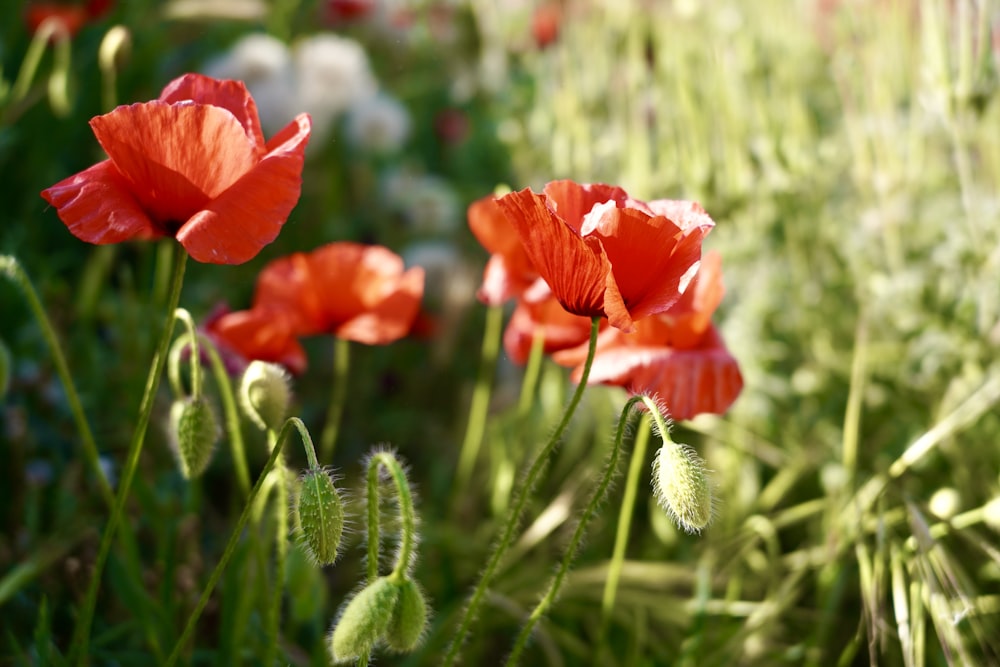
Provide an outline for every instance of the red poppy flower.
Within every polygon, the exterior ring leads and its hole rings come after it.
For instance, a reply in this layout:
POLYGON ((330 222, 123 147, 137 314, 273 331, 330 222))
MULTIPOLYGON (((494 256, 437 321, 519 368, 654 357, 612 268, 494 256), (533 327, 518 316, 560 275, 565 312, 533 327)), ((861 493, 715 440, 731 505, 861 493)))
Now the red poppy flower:
POLYGON ((527 189, 496 199, 499 207, 518 232, 527 256, 567 312, 587 317, 607 317, 612 327, 632 332, 638 319, 668 310, 679 298, 700 257, 702 239, 715 224, 697 203, 662 201, 647 203, 631 199, 621 188, 604 185, 581 185, 566 180, 549 183, 541 196, 527 189))
POLYGON ((86 24, 99 18, 108 11, 113 3, 108 0, 91 0, 85 3, 73 3, 50 1, 31 2, 26 6, 24 18, 29 31, 34 34, 47 19, 56 18, 62 22, 70 36, 74 36, 86 24))
MULTIPOLYGON (((699 272, 680 300, 669 311, 637 321, 635 333, 627 334, 609 327, 600 334, 588 382, 622 386, 634 393, 657 394, 675 420, 689 419, 700 413, 724 413, 737 398, 744 385, 738 364, 728 351, 718 331, 711 323, 711 315, 721 301, 724 291, 721 279, 721 258, 716 252, 704 256, 699 272)), ((552 357, 559 364, 577 366, 571 376, 578 381, 583 373, 580 365, 586 357, 585 345, 557 352, 552 357)))
POLYGON ((548 298, 534 302, 524 299, 520 300, 505 330, 503 340, 505 352, 514 363, 523 365, 527 362, 536 334, 543 337, 543 353, 552 354, 570 348, 587 347, 591 329, 591 322, 589 318, 571 314, 564 309, 554 297, 548 298))
POLYGON ((534 283, 539 277, 527 254, 515 229, 498 205, 494 196, 490 195, 474 202, 468 207, 467 215, 470 228, 475 237, 491 255, 484 272, 483 283, 476 295, 486 305, 498 305, 513 297, 518 297, 534 283))
POLYGON ((373 13, 376 8, 376 4, 375 0, 328 0, 325 4, 327 19, 333 22, 354 21, 364 18, 373 13))
POLYGON ((531 24, 532 34, 536 44, 539 48, 543 49, 555 42, 558 38, 562 19, 562 9, 558 4, 550 3, 537 7, 532 16, 531 24))
POLYGON ((370 345, 390 343, 409 334, 418 313, 424 285, 424 270, 418 266, 404 271, 403 259, 386 248, 345 242, 327 244, 310 253, 297 253, 270 263, 259 275, 254 300, 254 308, 272 309, 284 313, 290 320, 296 335, 332 334, 338 337, 370 345))
POLYGON ((217 80, 197 74, 187 74, 168 84, 158 100, 125 106, 91 120, 92 129, 109 158, 42 191, 42 197, 56 208, 61 219, 75 236, 90 243, 103 244, 173 235, 196 261, 221 264, 239 264, 249 260, 276 237, 300 195, 303 157, 311 126, 309 115, 302 114, 265 143, 255 103, 242 82, 217 80))
POLYGON ((277 363, 286 367, 291 373, 300 374, 306 369, 306 354, 295 336, 292 319, 284 313, 263 308, 226 313, 211 319, 205 325, 205 329, 216 343, 224 359, 231 359, 234 354, 239 356, 244 367, 248 361, 256 360, 277 363))

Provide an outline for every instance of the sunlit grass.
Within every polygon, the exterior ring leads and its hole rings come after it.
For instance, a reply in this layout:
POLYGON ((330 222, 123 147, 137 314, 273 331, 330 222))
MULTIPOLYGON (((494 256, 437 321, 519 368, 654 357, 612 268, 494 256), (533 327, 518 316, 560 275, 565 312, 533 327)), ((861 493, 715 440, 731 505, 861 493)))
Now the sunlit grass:
MULTIPOLYGON (((523 653, 527 665, 986 665, 1000 662, 1000 365, 1000 123, 991 2, 652 2, 567 2, 557 42, 542 50, 531 45, 528 12, 478 0, 459 7, 462 27, 478 30, 478 49, 421 76, 444 91, 465 67, 483 86, 466 108, 479 128, 467 155, 445 151, 406 158, 441 170, 467 200, 504 182, 517 189, 559 178, 620 184, 636 197, 698 199, 718 223, 704 244, 724 256, 727 294, 717 318, 747 385, 731 412, 676 425, 672 439, 695 447, 712 472, 714 519, 700 535, 687 535, 670 523, 648 487, 655 436, 647 449, 623 562, 612 564, 626 464, 580 547, 576 563, 523 653), (494 165, 507 153, 511 169, 485 174, 463 168, 478 150, 494 165), (620 566, 614 608, 602 613, 607 576, 620 566)), ((371 444, 388 440, 410 463, 409 476, 420 498, 421 554, 414 571, 434 610, 424 645, 410 656, 381 656, 381 664, 438 664, 511 503, 511 490, 555 425, 571 392, 564 369, 544 360, 531 406, 519 405, 523 371, 499 360, 481 445, 462 463, 457 490, 453 484, 474 391, 486 308, 468 301, 454 318, 454 346, 436 363, 418 342, 352 352, 348 394, 334 459, 350 504, 365 496, 361 458, 371 444)), ((44 339, 14 287, 0 289, 0 335, 13 352, 13 384, 2 411, 0 494, 0 663, 62 664, 108 514, 44 339)), ((11 218, 0 235, 0 251, 15 253, 36 281, 60 334, 101 454, 120 467, 166 289, 157 290, 155 249, 84 250, 45 238, 64 233, 35 195, 66 171, 41 160, 52 115, 40 98, 0 134, 0 163, 12 179, 0 192, 11 218)), ((93 626, 93 664, 152 664, 174 648, 244 506, 226 446, 203 484, 184 482, 174 468, 155 419, 125 518, 137 540, 114 543, 93 626)), ((590 388, 527 505, 523 530, 499 568, 463 650, 463 664, 501 664, 551 578, 602 470, 625 397, 618 389, 590 388)), ((248 539, 237 546, 192 640, 191 664, 252 664, 266 652, 273 567, 265 550, 248 539)), ((301 218, 289 225, 288 249, 358 231, 388 243, 422 240, 389 215, 371 176, 379 165, 351 163, 337 144, 306 182, 301 218)), ((285 567, 286 597, 278 652, 283 663, 325 665, 325 636, 338 607, 365 576, 363 539, 348 529, 340 564, 321 572, 292 548, 285 567)), ((296 409, 318 436, 329 402, 333 346, 316 344, 296 394, 296 409)), ((253 271, 219 281, 203 267, 190 267, 186 305, 201 316, 221 297, 245 301, 253 271)), ((385 44, 359 30, 386 88, 408 91, 410 104, 435 104, 385 44)), ((123 87, 162 65, 142 39, 121 78, 123 87)), ((60 124, 52 134, 83 155, 55 158, 76 165, 93 157, 93 143, 60 124)), ((264 436, 244 427, 252 484, 268 456, 264 436)), ((430 235, 456 245, 478 271, 483 256, 463 229, 430 235)), ((432 41, 415 46, 419 65, 451 58, 432 41)), ((93 114, 99 86, 77 98, 76 124, 93 114)), ((273 536, 275 517, 257 516, 254 537, 273 536)), ((24 54, 0 51, 8 81, 24 54)), ((195 44, 175 58, 196 60, 209 46, 195 44)))

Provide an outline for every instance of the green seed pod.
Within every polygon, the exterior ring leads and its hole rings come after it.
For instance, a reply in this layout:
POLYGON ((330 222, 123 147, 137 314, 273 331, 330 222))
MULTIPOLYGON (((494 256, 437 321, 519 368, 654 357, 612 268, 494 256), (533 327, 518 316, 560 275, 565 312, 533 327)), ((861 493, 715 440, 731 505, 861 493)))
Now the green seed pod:
POLYGON ((679 527, 689 533, 697 533, 707 526, 712 517, 712 494, 704 463, 693 449, 686 445, 666 441, 658 452, 653 464, 652 484, 659 503, 679 527))
POLYGON ((399 586, 386 577, 380 577, 360 591, 345 607, 331 634, 329 643, 331 655, 335 663, 353 662, 363 655, 367 655, 378 641, 383 637, 390 623, 400 591, 399 586))
POLYGON ((239 401, 246 415, 262 430, 271 429, 278 432, 284 422, 291 399, 290 378, 280 365, 259 361, 252 361, 243 374, 239 390, 239 401))
POLYGON ((422 591, 416 582, 408 578, 399 587, 399 595, 385 635, 386 642, 392 650, 405 653, 414 650, 419 644, 423 636, 428 614, 428 606, 422 591))
POLYGON ((2 340, 0 340, 0 400, 3 400, 8 392, 11 374, 11 356, 9 350, 2 340))
POLYGON ((295 515, 300 537, 312 559, 319 565, 329 565, 336 561, 345 523, 345 515, 343 502, 330 475, 322 469, 313 468, 306 471, 301 480, 301 486, 295 502, 295 515))
POLYGON ((203 396, 196 399, 192 397, 175 400, 170 411, 170 429, 171 441, 183 475, 189 479, 201 476, 211 460, 215 445, 220 436, 220 430, 215 412, 207 398, 203 396))

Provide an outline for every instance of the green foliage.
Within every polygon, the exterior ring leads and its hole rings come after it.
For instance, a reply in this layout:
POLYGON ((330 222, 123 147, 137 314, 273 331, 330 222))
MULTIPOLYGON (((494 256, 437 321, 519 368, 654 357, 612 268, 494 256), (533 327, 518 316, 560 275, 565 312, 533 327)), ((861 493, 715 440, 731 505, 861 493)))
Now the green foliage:
MULTIPOLYGON (((501 354, 481 456, 460 488, 454 482, 486 314, 472 298, 486 255, 463 227, 463 206, 502 183, 519 188, 560 177, 620 184, 637 198, 697 198, 718 223, 704 245, 723 254, 727 292, 718 321, 747 385, 730 414, 675 425, 674 435, 702 457, 716 500, 713 522, 695 538, 676 529, 641 482, 614 609, 600 608, 623 492, 612 490, 554 604, 525 649, 523 664, 608 665, 855 664, 906 665, 993 664, 1000 661, 998 534, 1000 365, 1000 140, 994 29, 985 2, 625 2, 569 0, 556 42, 541 50, 531 44, 529 11, 498 2, 419 2, 409 29, 351 22, 334 28, 362 43, 382 87, 411 111, 411 137, 394 153, 374 156, 349 144, 343 121, 306 164, 302 200, 275 243, 244 267, 188 266, 183 302, 202 323, 221 301, 238 310, 251 304, 254 278, 268 260, 334 240, 370 241, 441 262, 428 276, 427 312, 436 325, 430 338, 352 351, 349 397, 332 465, 345 469, 378 441, 391 441, 411 463, 407 475, 421 495, 422 553, 413 570, 416 594, 386 583, 364 589, 345 607, 358 634, 332 635, 336 656, 360 656, 382 638, 399 650, 425 637, 399 665, 437 665, 510 502, 510 490, 559 415, 570 390, 564 369, 546 361, 529 389, 501 354), (435 617, 424 623, 421 588, 435 601, 435 617), (529 408, 518 410, 518 391, 535 392, 529 408)), ((175 74, 198 69, 249 31, 296 39, 318 31, 318 3, 283 3, 273 16, 178 18, 175 3, 123 2, 72 40, 69 117, 59 117, 48 103, 49 51, 23 101, 0 109, 0 253, 12 253, 30 272, 59 337, 110 479, 120 470, 163 312, 169 263, 154 243, 91 248, 73 238, 36 193, 104 157, 85 121, 108 109, 97 53, 105 32, 116 22, 130 29, 132 47, 117 73, 117 102, 149 101, 175 74)), ((0 664, 63 663, 108 513, 41 330, 16 288, 0 283, 0 337, 10 349, 10 381, 0 414, 0 664)), ((172 463, 164 428, 153 428, 124 518, 132 533, 115 541, 94 621, 91 664, 161 664, 175 644, 244 504, 226 447, 199 481, 185 482, 172 463)), ((463 664, 499 663, 552 573, 609 448, 606 437, 624 399, 618 390, 591 388, 526 507, 525 530, 501 565, 463 652, 463 664)), ((191 664, 248 665, 266 653, 265 615, 273 573, 264 541, 278 520, 258 512, 191 640, 191 664)), ((289 598, 278 650, 281 663, 327 664, 329 619, 366 573, 356 557, 320 573, 289 563, 289 590, 323 589, 311 605, 289 598)), ((310 369, 295 381, 288 412, 322 425, 328 405, 333 345, 317 338, 305 342, 310 369)), ((10 92, 31 39, 14 13, 0 25, 0 91, 10 92)), ((251 483, 268 456, 263 434, 247 428, 251 483)), ((363 496, 363 477, 345 478, 345 498, 363 496)), ((346 531, 341 549, 360 555, 357 537, 346 531)), ((154 422, 169 421, 169 401, 157 403, 154 422)), ((303 467, 301 453, 289 448, 290 468, 303 467)))

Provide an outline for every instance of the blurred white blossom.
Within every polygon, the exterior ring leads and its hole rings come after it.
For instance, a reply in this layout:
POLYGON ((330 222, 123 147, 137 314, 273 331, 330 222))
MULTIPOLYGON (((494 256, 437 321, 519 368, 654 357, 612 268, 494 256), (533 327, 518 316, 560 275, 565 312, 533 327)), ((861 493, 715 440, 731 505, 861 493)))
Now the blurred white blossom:
POLYGON ((373 97, 365 98, 350 107, 347 117, 347 135, 352 144, 360 148, 377 153, 391 152, 400 148, 409 135, 410 125, 410 116, 405 107, 395 98, 386 94, 380 94, 373 97))
POLYGON ((452 232, 461 224, 459 203, 456 195, 447 181, 437 176, 419 173, 404 169, 398 169, 388 173, 382 182, 382 192, 390 208, 399 212, 414 231, 424 234, 444 234, 452 232))
POLYGON ((378 85, 363 47, 356 41, 330 33, 321 33, 299 41, 290 49, 283 41, 262 33, 253 33, 237 41, 229 51, 207 64, 205 73, 216 78, 237 79, 244 82, 256 102, 264 131, 269 134, 281 129, 299 113, 306 112, 312 116, 313 127, 310 147, 314 150, 326 140, 337 118, 351 107, 375 96, 378 85))
POLYGON ((275 37, 261 33, 254 33, 242 38, 226 53, 209 62, 205 69, 206 74, 215 78, 243 80, 256 102, 262 126, 268 136, 286 125, 299 111, 295 107, 297 97, 294 71, 291 53, 285 43, 275 37))

